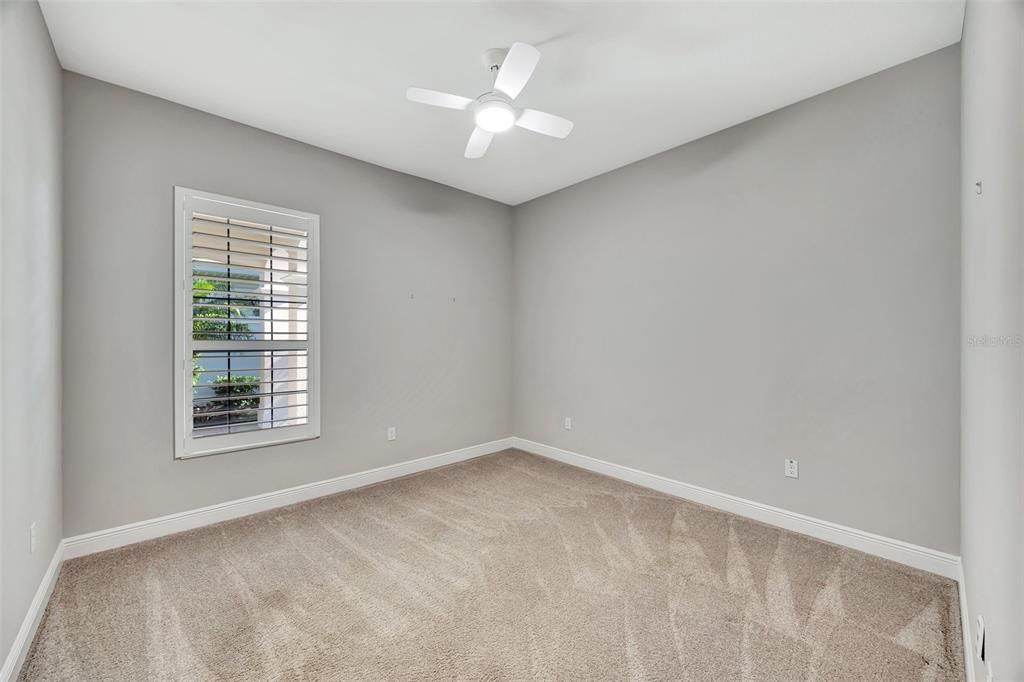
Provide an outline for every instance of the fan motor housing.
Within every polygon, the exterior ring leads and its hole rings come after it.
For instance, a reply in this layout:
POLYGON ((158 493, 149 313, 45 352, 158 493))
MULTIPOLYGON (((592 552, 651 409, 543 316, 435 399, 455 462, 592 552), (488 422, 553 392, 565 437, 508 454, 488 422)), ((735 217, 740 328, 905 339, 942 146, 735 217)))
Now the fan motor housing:
POLYGON ((514 109, 514 107, 511 99, 502 93, 495 91, 490 91, 481 95, 476 99, 475 108, 480 108, 488 104, 495 103, 501 103, 509 107, 514 109))

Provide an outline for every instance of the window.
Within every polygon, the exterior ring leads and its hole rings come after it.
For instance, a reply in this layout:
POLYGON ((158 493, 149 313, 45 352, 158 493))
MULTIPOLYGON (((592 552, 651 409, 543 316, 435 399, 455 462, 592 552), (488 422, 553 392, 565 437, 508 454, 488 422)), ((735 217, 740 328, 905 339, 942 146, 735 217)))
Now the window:
POLYGON ((308 439, 319 437, 319 285, 318 216, 178 187, 175 191, 176 263, 176 457, 183 458, 308 439))

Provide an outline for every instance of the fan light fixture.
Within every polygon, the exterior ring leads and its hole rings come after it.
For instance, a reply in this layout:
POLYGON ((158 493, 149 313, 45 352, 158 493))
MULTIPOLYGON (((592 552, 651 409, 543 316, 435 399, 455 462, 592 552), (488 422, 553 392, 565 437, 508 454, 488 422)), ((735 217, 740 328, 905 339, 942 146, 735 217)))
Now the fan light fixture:
POLYGON ((414 87, 406 89, 406 97, 413 102, 472 113, 475 124, 464 153, 466 159, 478 159, 484 156, 495 134, 506 131, 515 126, 544 135, 560 139, 567 137, 573 128, 573 123, 564 118, 533 109, 516 107, 515 101, 531 76, 539 60, 540 54, 536 47, 516 41, 509 49, 490 49, 484 55, 484 63, 494 78, 493 89, 474 99, 443 92, 414 87))
POLYGON ((488 102, 476 110, 475 115, 475 121, 478 127, 488 132, 495 133, 503 132, 508 130, 515 124, 515 113, 510 107, 502 102, 488 102))

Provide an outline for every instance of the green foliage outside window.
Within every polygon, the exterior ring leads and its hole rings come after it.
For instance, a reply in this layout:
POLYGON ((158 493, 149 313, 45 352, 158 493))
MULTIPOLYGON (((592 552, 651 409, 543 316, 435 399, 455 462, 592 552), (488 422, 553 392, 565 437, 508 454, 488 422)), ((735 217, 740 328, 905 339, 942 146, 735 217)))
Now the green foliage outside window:
POLYGON ((225 340, 229 339, 240 340, 252 339, 254 335, 251 330, 247 321, 234 321, 246 317, 259 319, 252 306, 258 305, 256 301, 237 292, 229 292, 228 282, 212 281, 199 277, 193 277, 193 339, 198 340, 225 340), (228 301, 238 305, 231 307, 215 307, 212 303, 219 303, 228 301), (244 315, 239 306, 247 307, 250 312, 244 315), (230 299, 220 295, 215 296, 210 294, 230 293, 230 299))
MULTIPOLYGON (((230 292, 227 282, 207 280, 198 273, 193 279, 193 339, 198 340, 246 340, 255 337, 247 321, 234 321, 247 317, 258 320, 257 301, 238 292, 230 292), (209 304, 226 302, 238 305, 230 307, 218 307, 209 304), (241 307, 249 308, 248 314, 243 314, 241 307), (230 297, 225 297, 223 293, 230 293, 230 297)), ((214 394, 209 401, 194 406, 193 412, 196 425, 209 426, 220 424, 256 421, 259 397, 246 398, 259 392, 259 377, 251 375, 220 375, 212 379, 210 387, 214 394), (203 416, 203 413, 227 410, 247 410, 230 414, 203 416)), ((205 370, 193 356, 192 386, 200 384, 200 374, 205 370)), ((237 278, 245 276, 231 275, 237 278)))

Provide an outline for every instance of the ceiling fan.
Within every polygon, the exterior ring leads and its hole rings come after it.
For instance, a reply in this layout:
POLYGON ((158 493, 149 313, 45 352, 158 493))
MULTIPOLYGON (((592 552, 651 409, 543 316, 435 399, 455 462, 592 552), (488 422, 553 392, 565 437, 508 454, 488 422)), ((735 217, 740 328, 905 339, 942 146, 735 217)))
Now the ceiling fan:
POLYGON ((474 99, 437 91, 412 87, 407 89, 407 97, 410 101, 452 109, 472 111, 476 125, 469 139, 464 156, 469 159, 480 159, 487 150, 495 134, 509 130, 513 125, 545 135, 561 139, 567 137, 573 128, 573 123, 564 118, 533 109, 516 107, 514 101, 529 80, 540 58, 540 52, 531 45, 516 41, 509 50, 497 49, 488 50, 484 56, 485 64, 495 76, 493 89, 474 99))

